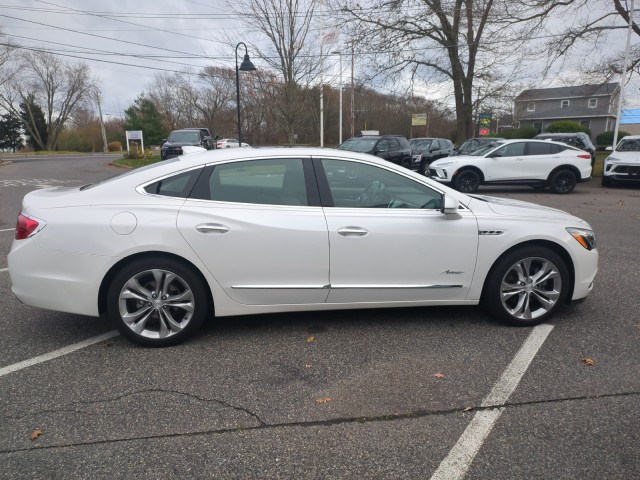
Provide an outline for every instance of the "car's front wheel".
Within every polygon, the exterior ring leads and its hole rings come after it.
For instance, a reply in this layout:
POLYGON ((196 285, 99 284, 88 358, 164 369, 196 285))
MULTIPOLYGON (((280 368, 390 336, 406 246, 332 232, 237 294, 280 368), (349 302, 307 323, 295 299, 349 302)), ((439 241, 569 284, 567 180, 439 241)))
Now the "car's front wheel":
POLYGON ((561 194, 566 194, 571 193, 574 189, 577 183, 577 178, 574 172, 570 170, 559 170, 553 174, 549 182, 552 190, 556 193, 561 194))
POLYGON ((461 170, 456 177, 453 183, 454 188, 459 191, 465 193, 471 193, 476 192, 481 182, 480 175, 476 171, 472 170, 461 170))
POLYGON ((484 291, 483 301, 489 311, 505 323, 518 326, 533 326, 543 322, 554 314, 564 301, 569 290, 569 275, 567 266, 558 254, 548 248, 535 246, 519 248, 499 259, 489 276, 484 291))
POLYGON ((121 334, 135 343, 150 347, 163 347, 173 345, 183 341, 190 336, 200 327, 207 313, 208 299, 203 283, 196 273, 189 267, 171 258, 154 257, 136 260, 128 264, 117 273, 111 282, 107 295, 107 314, 121 334))

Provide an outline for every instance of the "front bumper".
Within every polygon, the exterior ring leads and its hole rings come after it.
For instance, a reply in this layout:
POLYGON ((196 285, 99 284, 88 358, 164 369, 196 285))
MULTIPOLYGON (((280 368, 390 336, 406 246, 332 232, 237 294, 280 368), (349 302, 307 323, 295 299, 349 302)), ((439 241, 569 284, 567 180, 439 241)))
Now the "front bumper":
POLYGON ((621 181, 640 181, 640 165, 636 163, 633 164, 629 163, 607 162, 602 175, 612 180, 621 181))

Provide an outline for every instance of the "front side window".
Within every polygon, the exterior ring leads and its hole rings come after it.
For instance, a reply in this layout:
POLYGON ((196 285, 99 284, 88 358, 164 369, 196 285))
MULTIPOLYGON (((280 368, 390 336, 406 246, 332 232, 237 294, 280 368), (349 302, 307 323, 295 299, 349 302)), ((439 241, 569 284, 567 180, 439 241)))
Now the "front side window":
POLYGON ((515 143, 508 144, 497 150, 490 156, 494 157, 506 157, 523 156, 526 144, 523 142, 517 142, 515 143))
POLYGON ((440 144, 440 143, 437 139, 435 140, 434 140, 432 145, 431 150, 436 151, 441 149, 440 144))
POLYGON ((343 160, 335 160, 323 159, 322 163, 327 179, 334 206, 341 208, 383 208, 440 209, 442 205, 442 194, 425 185, 391 171, 376 166, 343 160))
POLYGON ((228 163, 215 166, 208 181, 208 187, 202 195, 203 199, 218 201, 258 204, 285 205, 297 205, 304 206, 308 205, 306 185, 302 159, 263 159, 228 163))

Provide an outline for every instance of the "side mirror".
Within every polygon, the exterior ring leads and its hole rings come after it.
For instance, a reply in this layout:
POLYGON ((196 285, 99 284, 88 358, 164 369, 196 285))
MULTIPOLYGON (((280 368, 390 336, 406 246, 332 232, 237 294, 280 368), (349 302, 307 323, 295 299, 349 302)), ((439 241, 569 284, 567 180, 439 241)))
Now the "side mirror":
POLYGON ((613 151, 613 147, 611 146, 609 146, 604 150, 609 151, 613 151))
POLYGON ((441 209, 441 213, 448 215, 457 213, 459 207, 459 203, 457 199, 451 196, 444 195, 442 208, 441 209))

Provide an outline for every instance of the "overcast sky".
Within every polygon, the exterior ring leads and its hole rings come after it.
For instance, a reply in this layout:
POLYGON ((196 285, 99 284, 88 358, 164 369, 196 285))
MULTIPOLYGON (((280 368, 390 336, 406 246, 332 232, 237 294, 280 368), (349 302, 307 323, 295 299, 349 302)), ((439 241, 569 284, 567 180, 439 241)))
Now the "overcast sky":
POLYGON ((103 112, 120 116, 136 97, 153 79, 155 74, 164 70, 179 71, 188 66, 197 68, 213 64, 234 66, 234 51, 214 40, 216 33, 224 30, 235 31, 240 42, 243 38, 242 29, 226 11, 223 0, 147 0, 107 2, 94 0, 5 0, 0 10, 0 30, 21 45, 32 47, 45 47, 57 53, 65 54, 68 61, 86 61, 101 82, 103 94, 103 112))
MULTIPOLYGON (((45 47, 57 53, 68 55, 67 61, 86 61, 101 82, 103 97, 103 112, 122 117, 123 112, 154 78, 156 73, 164 71, 180 71, 188 65, 197 69, 208 64, 234 66, 234 50, 216 40, 226 33, 233 42, 246 41, 253 35, 241 26, 226 9, 223 0, 120 0, 109 2, 93 0, 4 0, 0 14, 0 30, 18 44, 31 47, 45 47)), ((594 56, 591 48, 585 48, 583 57, 577 50, 577 61, 582 62, 594 56)), ((624 31, 618 31, 610 41, 624 45, 624 31)), ((539 87, 557 83, 558 77, 546 79, 539 87)), ((638 88, 634 86, 631 102, 638 97, 638 88)), ((537 77, 540 73, 534 68, 531 77, 537 77)), ((560 25, 570 19, 555 19, 560 25)), ((253 57, 259 69, 261 62, 253 57)), ((597 0, 597 5, 603 5, 602 0, 597 0)), ((578 74, 574 81, 581 82, 578 74)))

